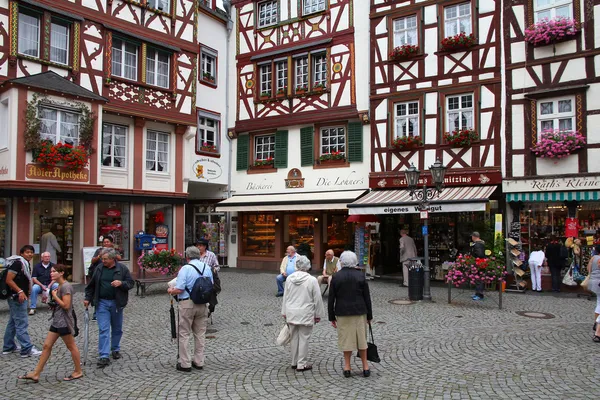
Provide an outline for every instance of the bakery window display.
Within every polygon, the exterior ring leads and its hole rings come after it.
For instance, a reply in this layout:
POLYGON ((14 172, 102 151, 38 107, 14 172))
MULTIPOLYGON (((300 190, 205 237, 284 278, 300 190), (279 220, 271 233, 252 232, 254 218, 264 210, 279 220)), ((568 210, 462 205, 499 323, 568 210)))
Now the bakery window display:
POLYGON ((275 218, 273 214, 245 214, 242 221, 243 243, 243 252, 245 256, 275 257, 275 218))

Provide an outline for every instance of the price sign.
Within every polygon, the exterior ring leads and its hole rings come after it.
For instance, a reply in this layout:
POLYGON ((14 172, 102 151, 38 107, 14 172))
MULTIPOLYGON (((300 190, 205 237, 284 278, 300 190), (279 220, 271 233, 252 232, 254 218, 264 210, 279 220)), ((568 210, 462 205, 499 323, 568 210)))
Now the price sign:
POLYGON ((423 226, 422 228, 422 232, 423 236, 428 235, 428 226, 423 226))
POLYGON ((426 210, 422 211, 420 211, 420 218, 423 219, 427 219, 428 217, 428 211, 426 210))

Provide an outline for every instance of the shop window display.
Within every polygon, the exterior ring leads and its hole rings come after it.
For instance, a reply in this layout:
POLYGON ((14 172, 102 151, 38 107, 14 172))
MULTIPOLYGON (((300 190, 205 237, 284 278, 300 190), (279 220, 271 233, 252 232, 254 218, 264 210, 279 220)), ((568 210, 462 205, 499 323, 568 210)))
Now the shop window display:
POLYGON ((284 248, 290 245, 294 246, 299 254, 305 255, 310 259, 312 259, 314 252, 314 216, 310 215, 295 215, 294 214, 285 216, 286 223, 284 227, 284 248))
POLYGON ((10 243, 11 236, 10 232, 11 230, 10 218, 11 214, 11 199, 0 199, 0 269, 4 267, 4 260, 12 254, 10 254, 11 242, 10 243))
POLYGON ((346 223, 347 215, 328 215, 327 236, 325 239, 326 246, 334 251, 334 255, 338 256, 345 250, 352 247, 353 227, 352 223, 346 223))
POLYGON ((39 255, 48 250, 51 254, 51 260, 66 266, 68 270, 72 271, 74 246, 74 213, 72 201, 56 200, 43 200, 38 203, 34 203, 34 244, 39 246, 39 250, 33 260, 33 264, 39 262, 39 255), (55 248, 54 243, 58 244, 59 248, 55 248))
POLYGON ((156 248, 160 250, 166 250, 172 248, 173 222, 173 218, 172 205, 168 204, 160 204, 146 203, 145 226, 145 232, 156 236, 156 248))
POLYGON ((245 256, 275 257, 275 216, 272 214, 244 214, 242 220, 242 232, 246 232, 242 242, 242 251, 245 256))
POLYGON ((129 231, 130 223, 130 203, 112 202, 98 202, 98 241, 101 242, 99 238, 110 236, 114 239, 114 246, 121 255, 123 260, 129 260, 130 256, 130 235, 129 231))

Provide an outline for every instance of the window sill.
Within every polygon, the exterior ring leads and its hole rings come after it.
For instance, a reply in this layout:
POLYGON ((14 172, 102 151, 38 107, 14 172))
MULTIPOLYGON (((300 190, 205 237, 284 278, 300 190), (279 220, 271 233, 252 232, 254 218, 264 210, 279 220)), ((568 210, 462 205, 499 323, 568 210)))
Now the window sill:
POLYGON ((269 173, 273 173, 277 172, 277 168, 273 167, 258 167, 252 166, 248 168, 247 173, 248 174, 256 174, 269 173))
POLYGON ((421 145, 417 146, 413 146, 404 148, 400 148, 392 146, 390 146, 387 148, 391 151, 404 152, 413 151, 417 151, 423 149, 424 149, 424 145, 421 145))
POLYGON ((198 151, 197 149, 196 154, 198 155, 210 157, 216 158, 220 158, 221 156, 222 155, 218 152, 202 151, 198 151))
POLYGON ((146 175, 160 178, 170 178, 170 176, 169 172, 161 171, 150 171, 146 170, 146 175))
POLYGON ((317 162, 313 167, 314 169, 318 169, 339 168, 343 168, 350 167, 350 163, 346 160, 336 160, 334 161, 328 161, 324 162, 318 161, 317 162))
POLYGON ((326 10, 317 11, 309 14, 305 14, 292 19, 290 19, 283 21, 279 21, 275 24, 270 25, 262 27, 255 27, 255 33, 261 31, 265 30, 274 29, 297 22, 301 22, 314 17, 322 15, 329 14, 329 9, 324 9, 326 10))
POLYGON ((216 80, 211 81, 203 78, 202 78, 198 80, 200 81, 199 82, 204 85, 213 88, 217 88, 217 85, 216 80))
POLYGON ((128 173, 128 169, 126 167, 120 168, 122 167, 103 166, 102 164, 101 169, 101 170, 106 172, 122 174, 126 174, 128 173))
POLYGON ((61 68, 67 70, 73 70, 73 67, 69 65, 54 62, 26 55, 20 54, 18 54, 16 58, 21 59, 40 63, 44 65, 56 67, 61 68))
POLYGON ((426 53, 420 53, 418 54, 409 56, 401 57, 393 59, 389 59, 387 60, 388 64, 397 64, 405 62, 415 61, 419 61, 424 59, 429 55, 426 53))

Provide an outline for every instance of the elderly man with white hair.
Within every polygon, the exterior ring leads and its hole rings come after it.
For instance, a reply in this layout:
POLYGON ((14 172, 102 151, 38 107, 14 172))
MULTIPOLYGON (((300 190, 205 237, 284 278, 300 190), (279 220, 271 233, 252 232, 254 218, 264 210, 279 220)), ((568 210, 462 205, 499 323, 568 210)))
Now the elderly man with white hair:
POLYGON ((324 313, 323 304, 317 279, 308 273, 311 267, 310 260, 304 256, 298 256, 295 265, 296 272, 290 275, 286 281, 282 307, 282 314, 286 321, 289 327, 291 335, 291 344, 292 368, 300 372, 306 371, 312 369, 312 365, 307 363, 308 349, 308 342, 312 332, 314 324, 320 321, 324 313))
POLYGON ((37 308, 37 299, 40 294, 47 292, 47 291, 50 286, 52 291, 57 288, 58 284, 52 281, 50 274, 51 268, 55 264, 51 262, 51 255, 48 251, 41 254, 41 262, 34 266, 32 272, 32 289, 30 301, 30 308, 29 315, 34 315, 37 308))
POLYGON ((280 297, 283 296, 284 290, 284 283, 288 277, 296 271, 295 266, 298 255, 297 256, 296 249, 292 246, 288 246, 286 250, 286 256, 284 256, 282 261, 280 265, 280 274, 276 278, 278 289, 276 297, 280 297))

